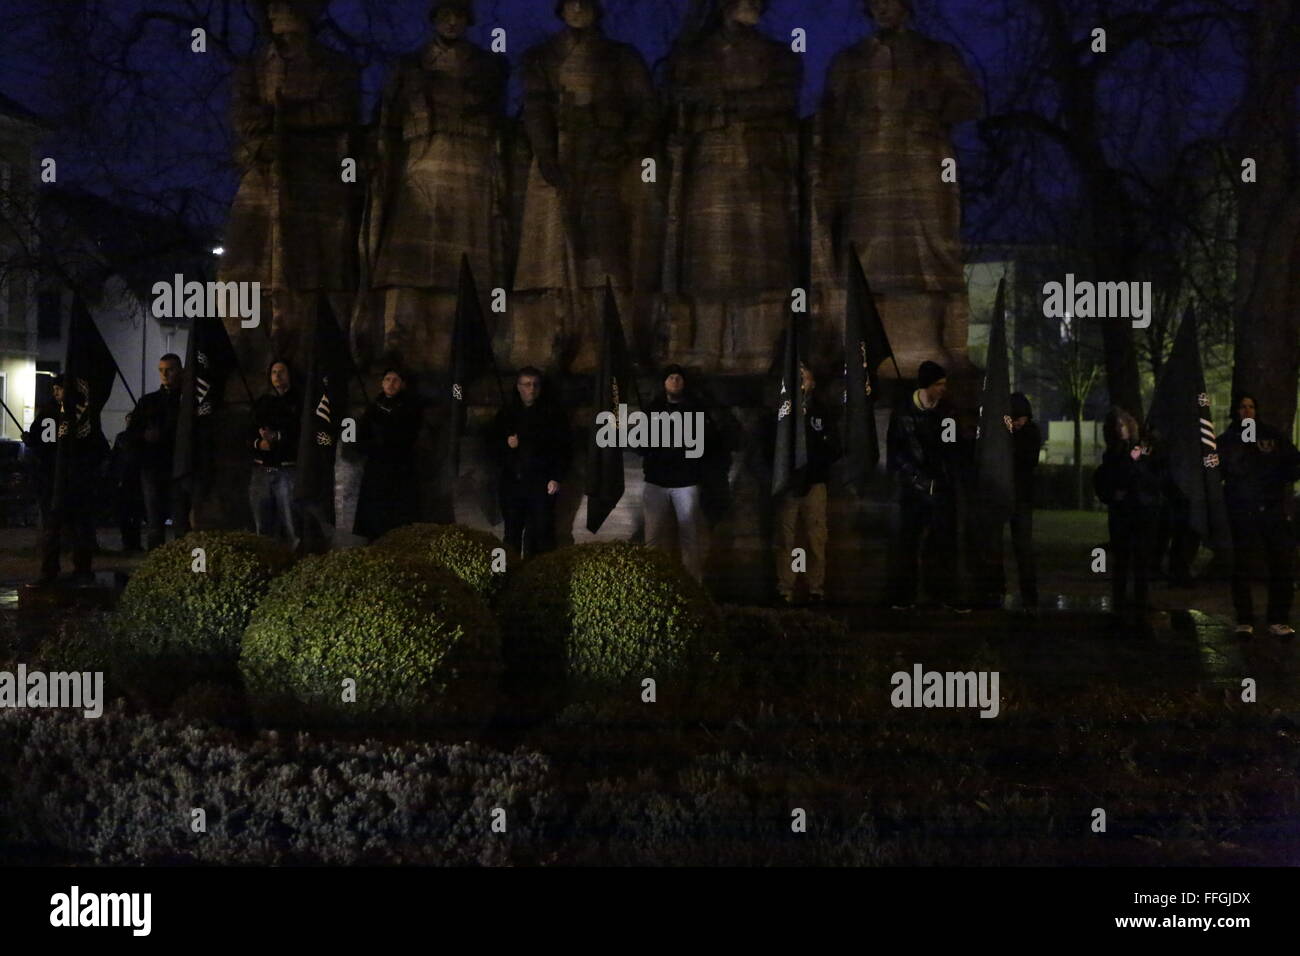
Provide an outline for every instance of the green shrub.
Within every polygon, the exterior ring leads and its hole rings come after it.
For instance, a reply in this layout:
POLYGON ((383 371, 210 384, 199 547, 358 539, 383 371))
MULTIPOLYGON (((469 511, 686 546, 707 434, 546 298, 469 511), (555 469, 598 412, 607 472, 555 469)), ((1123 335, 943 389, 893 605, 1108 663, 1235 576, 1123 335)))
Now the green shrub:
POLYGON ((500 753, 478 745, 330 741, 305 734, 263 733, 247 741, 224 729, 107 711, 99 720, 59 711, 3 710, 0 719, 0 844, 61 851, 70 858, 60 861, 129 864, 201 863, 231 865, 318 864, 527 865, 543 861, 548 830, 563 815, 546 758, 533 752, 500 753), (205 809, 206 833, 191 832, 191 808, 205 809), (506 833, 492 831, 492 810, 506 810, 506 833))
POLYGON ((492 603, 505 585, 506 573, 493 571, 493 551, 499 548, 507 551, 506 568, 513 569, 521 559, 491 534, 457 525, 421 523, 394 529, 377 540, 372 547, 398 552, 412 558, 429 561, 453 573, 468 585, 484 600, 492 603))
POLYGON ((183 659, 206 658, 232 662, 238 657, 241 637, 252 612, 267 591, 272 580, 292 565, 292 555, 271 539, 245 532, 212 531, 193 533, 153 550, 130 578, 112 622, 113 637, 123 653, 138 657, 183 659), (206 571, 195 572, 193 549, 203 548, 206 571))
POLYGON ((364 548, 307 558, 276 582, 254 614, 243 639, 240 664, 254 712, 264 718, 347 724, 481 722, 490 712, 501 670, 499 628, 485 604, 452 572, 381 549, 364 548), (355 701, 344 701, 344 680, 355 680, 355 701))
POLYGON ((528 560, 512 579, 501 601, 501 616, 512 689, 525 679, 534 687, 552 682, 579 694, 612 690, 639 694, 642 678, 655 678, 659 700, 679 698, 683 680, 714 664, 720 628, 717 611, 703 588, 687 576, 677 563, 660 551, 624 543, 599 543, 574 546, 528 560))

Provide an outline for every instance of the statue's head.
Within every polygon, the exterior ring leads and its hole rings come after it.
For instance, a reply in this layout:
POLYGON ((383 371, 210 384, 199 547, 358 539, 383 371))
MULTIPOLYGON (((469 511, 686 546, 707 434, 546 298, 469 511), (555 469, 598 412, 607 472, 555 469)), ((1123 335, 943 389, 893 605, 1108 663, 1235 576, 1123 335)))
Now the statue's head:
POLYGON ((767 6, 767 0, 725 0, 723 7, 724 18, 728 21, 751 27, 758 24, 767 6))
POLYGON ((328 0, 270 0, 266 7, 267 26, 272 37, 279 39, 301 38, 311 35, 315 22, 321 15, 328 4, 328 0))
POLYGON ((560 0, 556 7, 556 15, 562 19, 570 28, 579 30, 587 29, 599 24, 604 12, 602 3, 598 0, 560 0))
POLYGON ((913 15, 913 10, 911 0, 864 0, 864 5, 867 14, 876 24, 881 29, 887 31, 902 29, 913 15))
POLYGON ((455 41, 461 39, 468 28, 475 23, 472 6, 472 0, 436 0, 430 12, 430 17, 440 38, 447 41, 455 41))

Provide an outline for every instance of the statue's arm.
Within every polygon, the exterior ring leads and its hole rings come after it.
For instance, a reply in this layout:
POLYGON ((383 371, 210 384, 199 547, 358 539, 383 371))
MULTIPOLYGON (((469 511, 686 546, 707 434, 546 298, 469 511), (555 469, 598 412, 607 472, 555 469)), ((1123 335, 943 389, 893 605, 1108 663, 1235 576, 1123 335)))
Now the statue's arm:
POLYGON ((659 115, 658 99, 649 70, 640 54, 634 51, 627 51, 623 58, 622 83, 628 105, 626 133, 627 144, 634 154, 642 154, 651 147, 655 138, 659 115))
POLYGON ((542 49, 525 56, 523 68, 524 74, 524 91, 523 124, 530 146, 545 178, 554 185, 555 181, 549 173, 558 174, 558 138, 555 95, 542 49))

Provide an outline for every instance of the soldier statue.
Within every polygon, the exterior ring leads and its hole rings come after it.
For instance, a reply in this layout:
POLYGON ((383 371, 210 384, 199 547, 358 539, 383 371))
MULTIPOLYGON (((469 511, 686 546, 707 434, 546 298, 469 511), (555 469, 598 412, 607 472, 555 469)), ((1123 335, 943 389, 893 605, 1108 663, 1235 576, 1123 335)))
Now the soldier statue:
POLYGON ((541 359, 579 371, 594 367, 597 307, 609 277, 625 316, 632 311, 628 302, 637 269, 633 259, 641 205, 649 191, 641 184, 642 163, 655 141, 657 103, 648 68, 636 48, 609 39, 601 29, 601 0, 560 0, 555 9, 567 28, 525 53, 523 122, 533 157, 524 192, 519 254, 514 280, 510 365, 541 359))
POLYGON ((798 107, 802 75, 801 58, 786 45, 765 37, 757 28, 767 0, 723 0, 719 10, 695 37, 684 36, 670 62, 673 127, 670 149, 673 167, 669 200, 665 290, 673 300, 669 353, 687 362, 725 372, 761 372, 767 369, 800 280, 799 198, 800 154, 798 107))
POLYGON ((359 351, 369 359, 400 360, 408 367, 429 369, 447 362, 462 258, 467 255, 480 295, 504 284, 507 210, 502 142, 502 124, 508 69, 505 59, 471 43, 464 35, 474 21, 471 0, 437 0, 429 13, 437 34, 423 49, 399 63, 385 91, 381 107, 377 146, 377 176, 373 179, 364 240, 370 288, 376 291, 366 304, 369 320, 353 335, 359 351))
POLYGON ((911 0, 867 0, 863 6, 877 27, 869 37, 841 52, 831 64, 820 118, 821 146, 819 205, 829 220, 837 275, 842 278, 844 257, 856 246, 903 375, 909 375, 926 358, 959 367, 969 364, 966 355, 968 316, 960 235, 960 198, 951 129, 954 124, 980 116, 983 95, 955 49, 910 29, 911 0))
POLYGON ((244 357, 294 353, 322 292, 330 297, 337 315, 348 315, 357 283, 356 231, 361 187, 346 180, 346 160, 353 159, 359 102, 359 71, 347 57, 321 44, 314 32, 327 3, 319 0, 272 0, 265 8, 270 41, 236 72, 231 102, 241 182, 229 216, 220 271, 221 281, 260 281, 264 304, 262 321, 270 335, 239 328, 238 319, 227 320, 234 340, 244 357), (262 349, 246 348, 260 336, 262 349))

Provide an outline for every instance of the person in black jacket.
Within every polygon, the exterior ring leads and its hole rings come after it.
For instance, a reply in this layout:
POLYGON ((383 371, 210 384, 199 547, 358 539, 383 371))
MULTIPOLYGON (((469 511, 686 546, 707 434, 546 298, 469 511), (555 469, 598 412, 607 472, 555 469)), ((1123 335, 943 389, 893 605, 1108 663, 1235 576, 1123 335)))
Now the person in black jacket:
POLYGON ((134 414, 128 413, 126 417, 126 428, 115 437, 110 458, 110 475, 113 486, 115 509, 124 552, 138 552, 142 550, 141 525, 144 512, 144 503, 139 463, 130 433, 130 425, 134 414))
POLYGON ((372 540, 395 528, 418 521, 419 486, 415 458, 415 448, 420 432, 422 415, 419 403, 407 390, 404 375, 398 368, 388 368, 383 374, 380 394, 367 406, 359 424, 358 445, 367 460, 359 492, 354 532, 372 540))
POLYGON ((1094 475, 1094 489, 1099 499, 1108 506, 1108 521, 1113 612, 1120 615, 1129 610, 1140 617, 1147 608, 1149 576, 1154 558, 1154 535, 1164 482, 1164 472, 1156 449, 1142 437, 1136 418, 1122 408, 1114 408, 1108 414, 1103 427, 1107 447, 1101 463, 1094 475), (1133 587, 1133 604, 1127 603, 1130 575, 1133 587))
POLYGON ((166 354, 158 362, 160 388, 143 396, 136 405, 127 430, 138 462, 147 523, 147 549, 152 550, 164 543, 166 520, 171 517, 174 536, 179 538, 189 531, 189 500, 182 483, 173 481, 175 438, 179 419, 183 370, 181 360, 176 354, 166 354))
POLYGON ((525 367, 517 373, 515 397, 497 414, 493 428, 492 446, 500 457, 501 470, 500 497, 504 523, 504 542, 523 556, 536 555, 553 549, 555 540, 555 505, 561 484, 566 477, 570 459, 569 427, 563 410, 544 396, 542 373, 534 367, 525 367))
POLYGON ((252 425, 249 440, 253 465, 250 483, 250 501, 257 533, 280 537, 296 550, 300 541, 300 521, 294 495, 302 396, 294 385, 292 369, 286 359, 279 358, 272 361, 268 369, 269 391, 257 399, 252 409, 252 425))
POLYGON ((929 593, 934 596, 954 587, 953 559, 957 543, 956 504, 957 482, 955 444, 943 441, 944 420, 948 415, 943 404, 947 391, 946 371, 936 363, 925 360, 918 369, 918 387, 903 406, 892 412, 887 437, 887 465, 899 482, 899 517, 890 573, 889 600, 894 609, 908 609, 916 602, 921 566, 922 538, 926 538, 925 567, 929 593))
POLYGON ((40 551, 42 559, 41 575, 31 586, 42 587, 52 584, 59 574, 61 547, 65 530, 70 533, 75 577, 83 580, 89 578, 95 547, 95 506, 99 492, 97 485, 100 468, 109 451, 96 411, 88 407, 87 400, 75 384, 64 376, 56 376, 53 383, 53 402, 38 411, 31 428, 24 436, 24 443, 35 453, 38 496, 41 519, 40 551), (58 467, 60 448, 64 457, 62 475, 58 467), (56 486, 61 477, 62 489, 56 486))
POLYGON ((827 490, 831 465, 840 455, 837 429, 832 425, 827 407, 816 397, 816 375, 806 362, 800 362, 801 387, 804 393, 803 408, 806 421, 807 464, 793 474, 792 486, 777 501, 777 529, 778 541, 775 553, 779 603, 787 605, 793 604, 796 574, 792 566, 792 552, 795 547, 797 522, 803 518, 808 542, 806 579, 809 601, 814 605, 824 603, 827 536, 827 490))
MULTIPOLYGON (((1013 446, 1014 500, 1009 525, 1017 569, 1022 608, 1031 613, 1037 609, 1039 601, 1033 540, 1034 472, 1038 466, 1043 440, 1041 431, 1033 418, 1032 406, 1024 394, 1018 392, 1011 395, 1012 438, 1013 446)), ((1003 546, 1000 533, 994 542, 1000 555, 1003 546)))
POLYGON ((643 456, 643 507, 645 519, 645 543, 651 547, 669 551, 671 520, 676 522, 679 556, 685 570, 697 581, 702 581, 704 560, 702 493, 705 471, 705 454, 690 457, 684 443, 687 418, 703 424, 700 433, 695 436, 696 449, 707 454, 712 430, 705 407, 689 388, 685 371, 680 365, 670 365, 663 370, 663 389, 646 410, 653 424, 655 415, 679 414, 683 439, 683 447, 650 447, 638 450, 643 456))
POLYGON ((1239 637, 1248 637, 1253 633, 1254 617, 1251 588, 1253 580, 1263 576, 1268 582, 1267 622, 1272 635, 1289 639, 1295 632, 1289 622, 1294 590, 1295 540, 1293 528, 1293 484, 1300 476, 1300 454, 1290 440, 1276 429, 1258 422, 1256 401, 1250 395, 1240 395, 1233 404, 1233 423, 1217 441, 1224 482, 1225 501, 1233 542, 1232 590, 1239 637), (1247 423, 1253 423, 1253 437, 1247 423))

